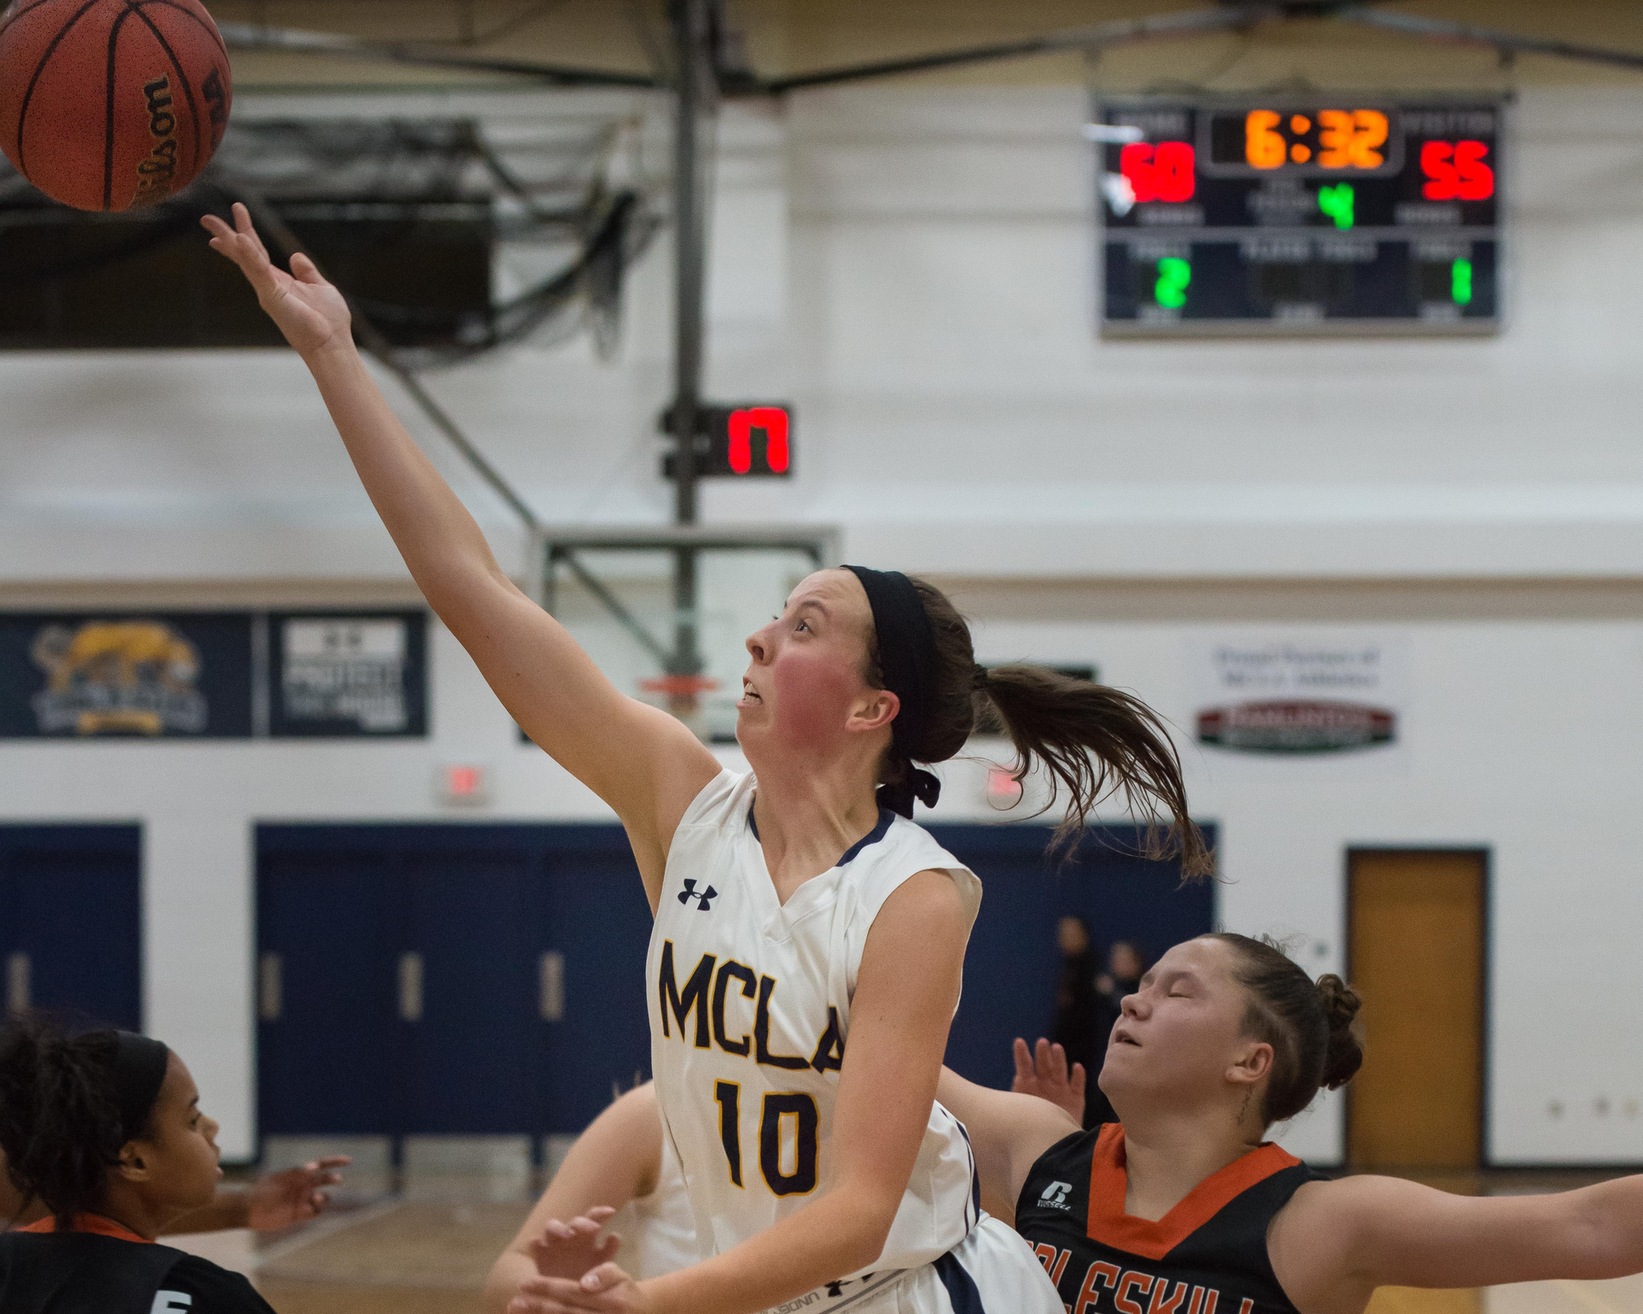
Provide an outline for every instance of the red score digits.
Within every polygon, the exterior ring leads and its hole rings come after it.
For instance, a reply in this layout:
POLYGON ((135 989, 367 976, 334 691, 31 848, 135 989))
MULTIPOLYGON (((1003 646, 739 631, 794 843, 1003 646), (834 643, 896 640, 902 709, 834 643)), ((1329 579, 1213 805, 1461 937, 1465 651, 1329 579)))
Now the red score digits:
POLYGON ((1189 201, 1195 193, 1195 149, 1190 143, 1179 141, 1166 141, 1157 143, 1133 143, 1123 146, 1120 157, 1120 172, 1132 188, 1135 203, 1159 202, 1176 203, 1189 201))
POLYGON ((1425 199, 1433 201, 1479 201, 1489 199, 1495 192, 1495 170, 1485 161, 1490 149, 1488 143, 1476 140, 1445 141, 1433 140, 1423 144, 1420 155, 1421 170, 1426 180, 1421 191, 1425 199))

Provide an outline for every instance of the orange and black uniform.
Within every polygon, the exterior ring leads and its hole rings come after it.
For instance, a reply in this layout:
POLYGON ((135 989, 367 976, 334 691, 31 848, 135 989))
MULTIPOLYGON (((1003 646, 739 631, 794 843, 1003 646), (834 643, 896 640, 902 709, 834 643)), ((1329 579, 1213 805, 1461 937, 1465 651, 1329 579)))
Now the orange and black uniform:
POLYGON ((1117 1123, 1065 1137, 1037 1159, 1022 1189, 1016 1210, 1016 1229, 1032 1245, 1071 1314, 1297 1314, 1280 1285, 1268 1257, 1267 1230, 1273 1218, 1301 1186, 1322 1177, 1275 1145, 1263 1144, 1200 1183, 1162 1219, 1150 1222, 1124 1213, 1127 1185, 1123 1130, 1117 1123))
POLYGON ((94 1215, 80 1215, 72 1233, 58 1233, 50 1220, 0 1235, 0 1309, 7 1314, 225 1314, 274 1314, 245 1278, 202 1259, 146 1240, 111 1220, 94 1215))

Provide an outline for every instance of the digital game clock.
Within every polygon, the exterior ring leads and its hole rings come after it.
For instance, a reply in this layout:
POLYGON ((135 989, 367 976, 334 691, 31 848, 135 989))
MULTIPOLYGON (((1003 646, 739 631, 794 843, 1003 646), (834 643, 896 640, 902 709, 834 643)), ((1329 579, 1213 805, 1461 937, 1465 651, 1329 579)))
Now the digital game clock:
POLYGON ((1395 102, 1345 96, 1332 99, 1188 102, 1153 99, 1102 104, 1090 131, 1100 154, 1098 205, 1104 215, 1101 330, 1108 335, 1413 332, 1479 334, 1498 330, 1499 175, 1502 108, 1500 102, 1395 102))

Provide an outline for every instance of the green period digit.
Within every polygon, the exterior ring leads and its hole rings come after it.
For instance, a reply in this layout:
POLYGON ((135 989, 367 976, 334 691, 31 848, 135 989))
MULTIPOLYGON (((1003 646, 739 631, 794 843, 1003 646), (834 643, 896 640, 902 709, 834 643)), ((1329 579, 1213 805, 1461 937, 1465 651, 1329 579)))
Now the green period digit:
POLYGON ((1321 187, 1318 194, 1318 203, 1320 211, 1333 221, 1337 229, 1348 230, 1355 226, 1355 189, 1351 183, 1340 183, 1335 185, 1321 187))
POLYGON ((1451 293, 1453 302, 1459 306, 1467 306, 1473 301, 1473 265, 1470 259, 1455 259, 1451 267, 1451 293))
POLYGON ((1191 265, 1188 260, 1177 257, 1166 257, 1158 261, 1157 271, 1158 275, 1154 290, 1157 305, 1169 309, 1180 309, 1185 306, 1192 275, 1191 265))

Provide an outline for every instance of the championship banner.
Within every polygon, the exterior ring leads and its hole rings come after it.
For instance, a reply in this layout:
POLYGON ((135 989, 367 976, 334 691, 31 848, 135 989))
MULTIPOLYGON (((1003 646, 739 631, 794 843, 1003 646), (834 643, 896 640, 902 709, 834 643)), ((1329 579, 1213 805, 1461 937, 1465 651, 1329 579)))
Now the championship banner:
POLYGON ((1392 754, 1402 745, 1406 641, 1402 635, 1342 630, 1271 630, 1237 632, 1193 641, 1189 654, 1196 690, 1193 724, 1196 743, 1213 753, 1281 760, 1392 754))
POLYGON ((268 737, 423 737, 427 726, 426 614, 422 612, 290 613, 207 612, 171 613, 94 612, 0 614, 0 739, 258 739, 268 737))

